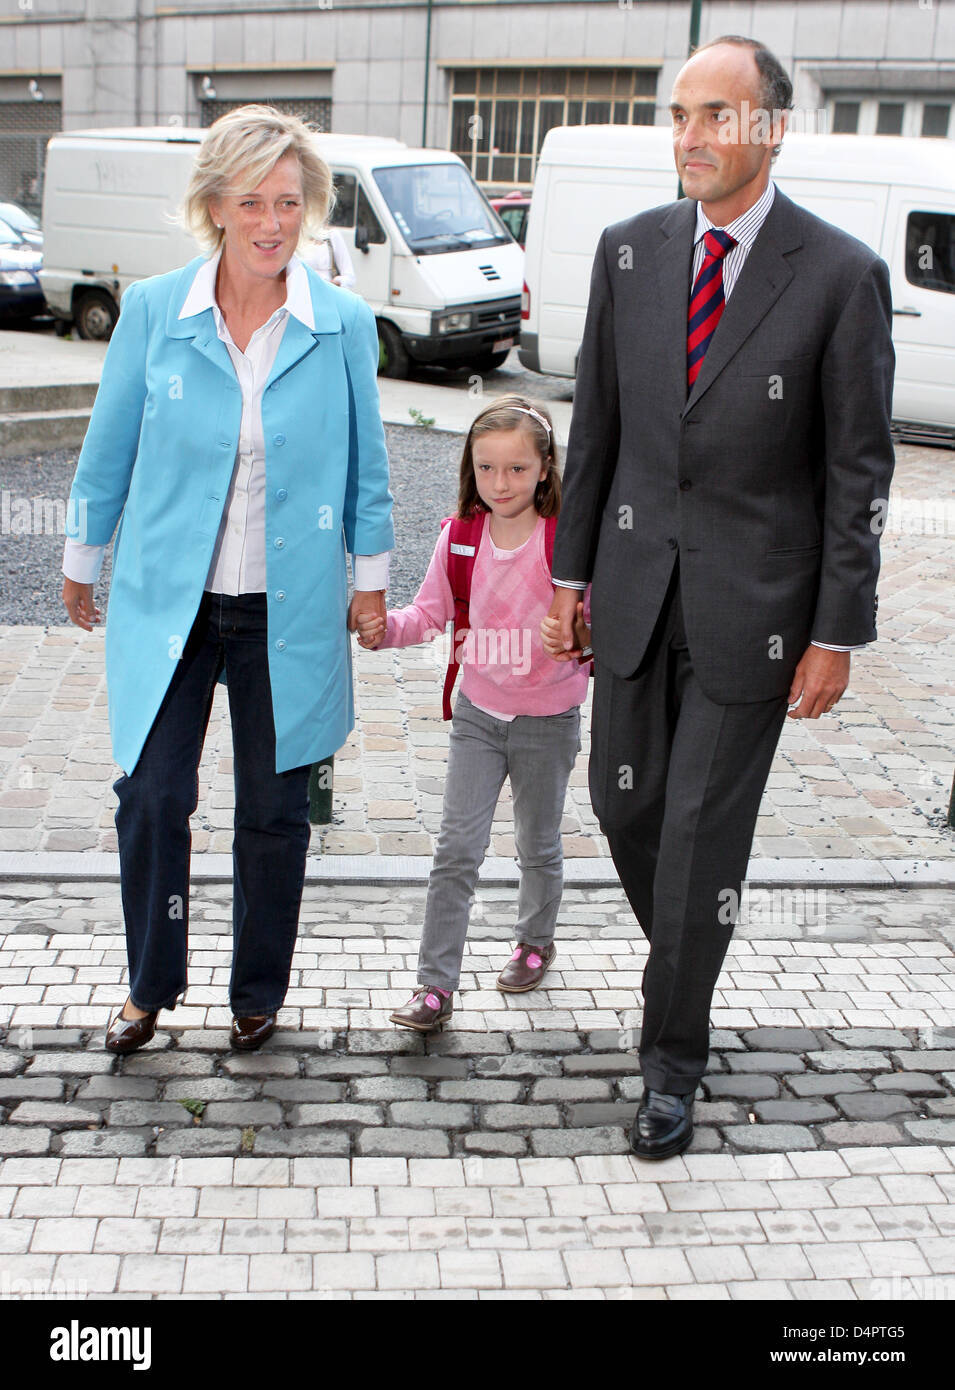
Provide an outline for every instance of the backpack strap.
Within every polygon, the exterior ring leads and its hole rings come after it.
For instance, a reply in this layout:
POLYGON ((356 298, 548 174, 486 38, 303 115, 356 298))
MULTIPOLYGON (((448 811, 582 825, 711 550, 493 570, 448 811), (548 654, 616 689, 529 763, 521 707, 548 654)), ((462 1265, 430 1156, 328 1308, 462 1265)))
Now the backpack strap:
POLYGON ((545 518, 545 534, 544 538, 546 563, 549 577, 552 573, 553 567, 553 557, 558 517, 556 515, 545 518))
POLYGON ((485 523, 485 513, 477 513, 469 518, 444 518, 441 528, 450 525, 447 573, 454 601, 451 648, 443 693, 443 718, 448 721, 452 718, 451 696, 459 668, 459 646, 469 629, 469 604, 473 571, 485 523))

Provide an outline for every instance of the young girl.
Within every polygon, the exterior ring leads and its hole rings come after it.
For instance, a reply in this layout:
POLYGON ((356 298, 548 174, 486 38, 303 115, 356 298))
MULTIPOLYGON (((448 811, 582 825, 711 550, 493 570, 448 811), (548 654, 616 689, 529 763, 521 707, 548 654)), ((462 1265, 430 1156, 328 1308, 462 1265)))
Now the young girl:
MULTIPOLYGON (((554 661, 544 650, 540 628, 554 598, 545 540, 554 530, 545 521, 559 512, 560 488, 552 424, 546 409, 514 394, 496 400, 477 415, 466 439, 461 466, 457 517, 482 517, 470 586, 469 632, 459 645, 460 626, 453 635, 464 677, 453 715, 442 821, 430 876, 418 966, 418 987, 409 1001, 389 1016, 394 1023, 426 1033, 442 1025, 452 1014, 452 994, 458 987, 471 904, 502 785, 509 774, 513 797, 517 858, 521 871, 517 929, 518 945, 496 984, 505 993, 535 989, 556 956, 553 940, 563 881, 560 827, 569 776, 579 748, 580 704, 586 694, 589 668, 577 659, 554 661)), ((403 647, 442 634, 455 614, 455 599, 448 573, 452 525, 445 524, 415 602, 381 618, 358 616, 359 641, 366 647, 403 647)), ((590 644, 581 604, 574 633, 581 650, 590 644)))

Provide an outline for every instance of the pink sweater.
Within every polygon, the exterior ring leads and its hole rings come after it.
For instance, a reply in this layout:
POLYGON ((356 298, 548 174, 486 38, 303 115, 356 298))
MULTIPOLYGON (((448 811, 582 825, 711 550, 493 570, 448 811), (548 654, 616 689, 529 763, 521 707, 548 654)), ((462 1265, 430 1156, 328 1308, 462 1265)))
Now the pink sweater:
MULTIPOLYGON (((543 649, 539 625, 551 607, 553 588, 545 552, 545 522, 541 517, 528 540, 515 550, 501 550, 491 542, 486 518, 472 576, 469 631, 460 646, 461 690, 476 707, 509 716, 560 714, 583 702, 587 692, 590 664, 554 661, 543 649)), ((387 629, 381 647, 403 647, 427 641, 443 633, 454 614, 454 601, 447 573, 450 524, 440 534, 426 575, 412 605, 388 612, 387 629)))

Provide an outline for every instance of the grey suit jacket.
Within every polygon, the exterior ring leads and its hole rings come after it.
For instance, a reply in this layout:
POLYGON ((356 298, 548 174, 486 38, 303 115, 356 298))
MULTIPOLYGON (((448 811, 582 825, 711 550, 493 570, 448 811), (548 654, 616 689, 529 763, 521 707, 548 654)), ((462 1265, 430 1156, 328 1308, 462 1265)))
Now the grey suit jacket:
POLYGON ((742 269, 689 398, 686 386, 686 323, 697 203, 691 199, 655 209, 605 229, 597 250, 577 379, 552 573, 559 579, 592 581, 593 644, 597 661, 624 678, 635 672, 645 654, 677 557, 687 637, 695 671, 706 693, 718 703, 750 702, 784 696, 809 640, 853 647, 874 640, 880 518, 893 470, 890 418, 894 361, 888 269, 868 247, 799 207, 777 189, 774 202, 742 269))

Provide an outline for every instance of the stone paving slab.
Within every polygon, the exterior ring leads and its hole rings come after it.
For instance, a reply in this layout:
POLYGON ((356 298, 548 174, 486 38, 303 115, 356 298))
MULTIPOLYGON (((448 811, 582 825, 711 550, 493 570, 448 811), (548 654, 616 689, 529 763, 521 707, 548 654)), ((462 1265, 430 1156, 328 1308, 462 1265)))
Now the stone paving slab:
POLYGON ((627 1155, 531 1157, 192 1157, 8 1158, 0 1162, 0 1297, 139 1298, 483 1298, 673 1300, 942 1300, 955 1292, 955 1242, 950 1212, 955 1185, 955 1148, 935 1145, 767 1155, 691 1154, 650 1165, 627 1155))
MULTIPOLYGON (((884 534, 879 643, 854 656, 852 685, 834 714, 819 721, 787 721, 757 822, 753 862, 793 860, 801 877, 826 860, 881 866, 899 861, 893 876, 902 882, 938 881, 938 862, 955 862, 955 833, 944 825, 953 773, 952 742, 955 729, 955 553, 950 451, 899 447, 894 499, 884 534)), ((0 627, 0 852, 115 852, 114 798, 103 667, 103 631, 86 634, 72 627, 0 627)), ((431 854, 440 820, 449 729, 440 716, 440 694, 447 653, 440 640, 428 646, 378 654, 354 648, 359 725, 336 756, 333 823, 313 833, 311 855, 423 858, 431 854)), ((200 770, 200 805, 192 824, 195 855, 231 853, 233 808, 231 746, 225 692, 218 688, 200 770)), ((589 698, 584 710, 583 746, 568 790, 563 827, 567 860, 609 858, 588 797, 586 763, 589 734, 589 698)), ((513 807, 506 783, 493 826, 490 855, 513 859, 513 807)))
POLYGON ((949 893, 928 887, 756 898, 739 923, 714 1008, 713 1060, 697 1102, 698 1136, 688 1154, 653 1165, 633 1158, 623 1141, 640 1093, 636 1051, 643 948, 619 889, 567 889, 558 930, 558 957, 543 989, 527 997, 499 996, 492 983, 509 950, 514 888, 479 888, 457 1013, 442 1035, 426 1040, 387 1027, 387 1011, 411 984, 425 890, 309 884, 283 1027, 260 1053, 238 1057, 226 1047, 229 886, 203 882, 193 890, 189 994, 142 1053, 120 1060, 101 1050, 102 1027, 126 994, 120 903, 115 883, 4 881, 0 895, 0 1299, 531 1299, 923 1302, 955 1298, 955 1014, 950 993, 955 939, 949 893))
MULTIPOLYGON (((810 887, 816 883, 823 888, 894 888, 898 886, 955 887, 955 859, 928 861, 850 859, 846 860, 752 859, 748 881, 751 888, 810 887)), ((431 855, 312 855, 307 860, 306 881, 348 886, 426 885, 433 861, 431 855)), ((0 877, 54 883, 59 880, 120 881, 119 854, 99 851, 0 851, 0 877)), ((619 886, 619 878, 612 860, 602 857, 565 859, 564 884, 583 888, 619 886)), ((193 858, 191 882, 232 883, 233 869, 232 855, 206 852, 193 858)), ((521 875, 515 859, 488 855, 480 868, 480 882, 495 886, 518 885, 521 875)))
MULTIPOLYGON (((502 996, 494 982, 510 952, 517 897, 512 887, 478 891, 454 1016, 443 1032, 428 1038, 390 1026, 387 1015, 413 988, 424 889, 307 885, 281 1029, 260 1053, 237 1057, 228 1048, 231 901, 228 887, 202 883, 192 893, 189 990, 148 1047, 128 1058, 113 1058, 102 1049, 102 1030, 127 993, 119 891, 115 884, 0 882, 0 1153, 15 1156, 159 1156, 548 1157, 627 1153, 627 1132, 642 1091, 636 1052, 642 1015, 640 985, 647 947, 619 890, 568 888, 561 907, 557 958, 539 991, 502 996)), ((693 1152, 735 1154, 955 1143, 955 938, 949 893, 932 889, 824 893, 813 890, 748 897, 713 998, 713 1056, 700 1092, 693 1152)))

